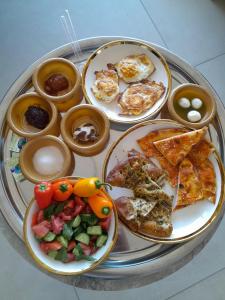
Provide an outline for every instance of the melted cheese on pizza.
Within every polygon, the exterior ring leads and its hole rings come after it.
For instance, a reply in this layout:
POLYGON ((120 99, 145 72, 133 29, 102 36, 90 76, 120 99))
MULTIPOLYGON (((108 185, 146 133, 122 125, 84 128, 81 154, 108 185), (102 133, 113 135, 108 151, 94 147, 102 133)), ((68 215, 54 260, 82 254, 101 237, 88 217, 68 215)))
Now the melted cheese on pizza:
POLYGON ((178 183, 177 202, 176 206, 181 206, 191 204, 195 202, 196 201, 203 199, 203 195, 201 183, 194 169, 193 165, 189 159, 185 159, 180 163, 179 170, 178 183))

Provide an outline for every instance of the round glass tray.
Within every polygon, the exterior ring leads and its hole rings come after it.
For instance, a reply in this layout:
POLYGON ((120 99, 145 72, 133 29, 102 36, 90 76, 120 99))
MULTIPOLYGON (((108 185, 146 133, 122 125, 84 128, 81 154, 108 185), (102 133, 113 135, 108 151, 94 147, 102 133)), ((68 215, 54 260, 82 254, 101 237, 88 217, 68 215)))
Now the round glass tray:
MULTIPOLYGON (((60 280, 69 284, 74 284, 79 287, 90 289, 103 290, 115 290, 126 289, 130 287, 139 287, 159 279, 175 271, 189 261, 205 244, 210 238, 216 229, 224 213, 224 208, 217 220, 203 233, 189 242, 185 243, 169 245, 155 244, 144 240, 132 234, 121 224, 119 230, 119 238, 116 246, 107 261, 102 264, 95 270, 90 273, 80 276, 59 276, 48 273, 50 275, 60 280)), ((34 69, 39 63, 48 58, 53 57, 62 57, 72 60, 82 71, 82 66, 90 54, 99 47, 105 43, 113 40, 127 38, 121 37, 98 37, 85 39, 80 41, 82 52, 81 61, 77 61, 73 55, 72 48, 70 44, 65 45, 47 54, 28 68, 15 82, 8 91, 0 105, 1 151, 0 192, 0 206, 2 214, 2 218, 0 218, 0 224, 4 229, 4 233, 12 245, 21 255, 32 263, 34 263, 29 256, 22 241, 22 230, 23 218, 27 206, 32 196, 33 184, 26 180, 17 183, 11 173, 8 163, 11 156, 10 145, 13 134, 7 125, 5 116, 10 102, 16 97, 33 89, 31 78, 34 69)), ((167 50, 154 44, 150 44, 154 47, 164 56, 171 70, 173 87, 186 82, 196 83, 210 88, 216 100, 218 113, 214 121, 209 126, 209 131, 211 139, 218 151, 224 164, 224 152, 225 140, 224 136, 225 122, 225 110, 221 101, 204 77, 195 69, 183 60, 167 50)), ((77 176, 102 176, 102 169, 104 158, 111 144, 130 126, 111 123, 110 140, 105 150, 101 153, 93 157, 82 157, 75 154, 76 165, 75 169, 72 175, 77 176)), ((157 118, 170 118, 166 108, 165 107, 157 118)))

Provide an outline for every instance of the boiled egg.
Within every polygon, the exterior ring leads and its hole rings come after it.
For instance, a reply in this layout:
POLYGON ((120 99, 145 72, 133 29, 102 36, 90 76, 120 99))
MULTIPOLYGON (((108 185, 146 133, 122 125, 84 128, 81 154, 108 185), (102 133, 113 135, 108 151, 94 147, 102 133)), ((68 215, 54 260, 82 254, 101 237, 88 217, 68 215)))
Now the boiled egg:
POLYGON ((201 99, 197 98, 193 98, 195 99, 192 99, 191 104, 194 109, 198 109, 202 107, 203 103, 201 99))
POLYGON ((191 105, 190 100, 187 98, 183 97, 178 100, 179 105, 183 108, 189 108, 191 105))
POLYGON ((201 119, 201 115, 200 112, 199 112, 195 110, 192 110, 188 112, 187 117, 190 122, 197 122, 201 119))

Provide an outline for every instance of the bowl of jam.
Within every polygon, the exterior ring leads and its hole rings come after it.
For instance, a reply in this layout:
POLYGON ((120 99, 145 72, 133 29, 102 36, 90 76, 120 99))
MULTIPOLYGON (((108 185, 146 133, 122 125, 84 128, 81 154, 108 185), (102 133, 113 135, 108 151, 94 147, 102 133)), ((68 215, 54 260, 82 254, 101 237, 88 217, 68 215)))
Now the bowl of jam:
POLYGON ((210 123, 215 116, 216 112, 216 103, 212 94, 207 88, 200 86, 196 84, 187 83, 178 86, 173 90, 167 103, 169 112, 172 118, 186 126, 197 129, 201 128, 205 126, 210 123))
POLYGON ((32 138, 48 134, 59 136, 60 132, 60 123, 61 117, 58 112, 54 104, 40 96, 38 93, 33 92, 24 94, 13 100, 7 112, 7 119, 9 127, 17 134, 20 136, 28 138, 32 138))
POLYGON ((74 64, 70 61, 66 59, 62 58, 52 58, 47 60, 46 60, 39 65, 34 72, 32 78, 33 84, 37 92, 43 97, 54 103, 59 111, 63 112, 76 105, 80 103, 83 97, 81 83, 81 76, 78 70, 74 64))
POLYGON ((97 154, 101 152, 107 144, 109 137, 110 124, 108 119, 105 113, 98 108, 88 104, 83 104, 72 108, 66 112, 62 119, 61 126, 61 133, 64 140, 71 149, 73 151, 80 155, 87 156, 92 156, 97 154))

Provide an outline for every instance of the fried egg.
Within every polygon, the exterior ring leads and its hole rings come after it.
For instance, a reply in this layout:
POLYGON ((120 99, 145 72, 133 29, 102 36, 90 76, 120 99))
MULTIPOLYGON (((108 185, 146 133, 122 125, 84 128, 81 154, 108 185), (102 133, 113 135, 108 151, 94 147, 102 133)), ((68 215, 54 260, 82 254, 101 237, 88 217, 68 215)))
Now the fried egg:
POLYGON ((120 97, 118 101, 118 103, 122 111, 123 116, 124 115, 139 115, 144 112, 148 109, 152 107, 161 97, 164 93, 165 92, 165 88, 162 82, 158 83, 154 81, 145 80, 143 83, 139 83, 131 85, 126 89, 120 97))
POLYGON ((122 59, 119 63, 115 64, 115 67, 118 73, 119 77, 125 81, 127 83, 139 82, 140 81, 147 78, 148 76, 152 74, 155 69, 155 67, 153 63, 150 59, 146 54, 141 54, 137 55, 133 55, 127 56, 128 57, 122 59))
POLYGON ((119 92, 119 81, 118 76, 115 70, 103 70, 101 71, 96 71, 95 74, 96 75, 96 79, 91 89, 96 99, 107 102, 111 102, 112 101, 118 96, 119 92))

